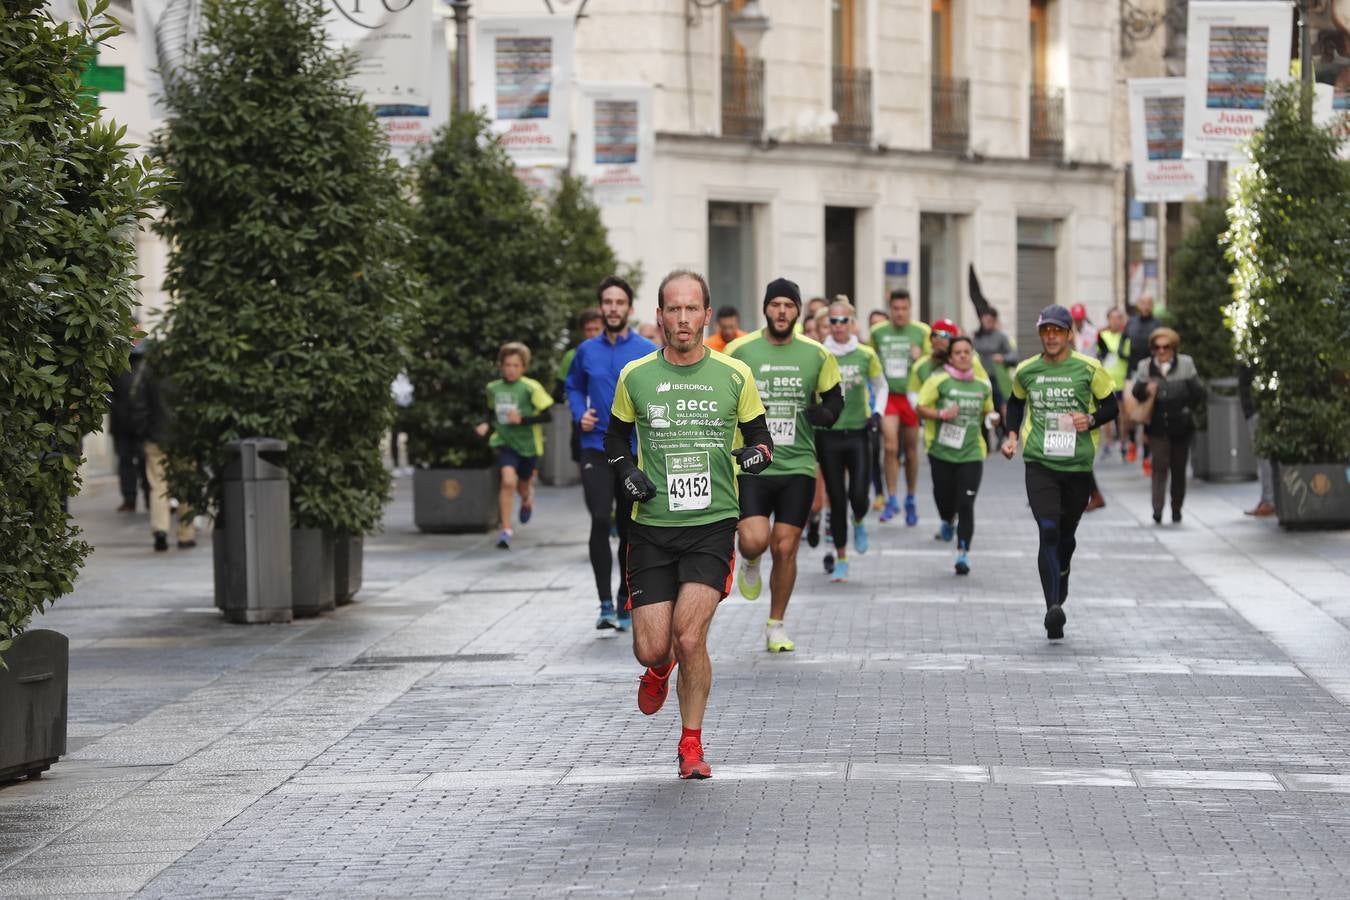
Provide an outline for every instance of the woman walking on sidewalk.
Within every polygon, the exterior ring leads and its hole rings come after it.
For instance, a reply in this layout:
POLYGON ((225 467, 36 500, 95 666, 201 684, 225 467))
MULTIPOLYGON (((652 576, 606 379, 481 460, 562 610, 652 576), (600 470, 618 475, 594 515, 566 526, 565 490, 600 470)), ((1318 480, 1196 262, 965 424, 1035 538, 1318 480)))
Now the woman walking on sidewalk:
POLYGON ((1149 336, 1150 359, 1140 360, 1135 373, 1133 397, 1142 403, 1152 403, 1152 412, 1145 425, 1153 455, 1152 486, 1152 509, 1154 522, 1160 525, 1170 477, 1172 522, 1181 523, 1186 483, 1186 469, 1191 441, 1195 428, 1194 409, 1203 397, 1203 390, 1192 357, 1179 353, 1180 336, 1172 328, 1160 327, 1149 336))

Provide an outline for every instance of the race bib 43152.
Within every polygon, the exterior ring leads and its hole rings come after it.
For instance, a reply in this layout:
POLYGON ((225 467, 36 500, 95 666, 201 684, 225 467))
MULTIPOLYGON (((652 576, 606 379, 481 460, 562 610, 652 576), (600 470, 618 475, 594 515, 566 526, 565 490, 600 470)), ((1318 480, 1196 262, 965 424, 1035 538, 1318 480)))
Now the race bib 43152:
POLYGON ((708 509, 712 501, 712 476, 709 455, 706 451, 686 453, 667 454, 665 458, 666 470, 668 509, 673 512, 708 509))

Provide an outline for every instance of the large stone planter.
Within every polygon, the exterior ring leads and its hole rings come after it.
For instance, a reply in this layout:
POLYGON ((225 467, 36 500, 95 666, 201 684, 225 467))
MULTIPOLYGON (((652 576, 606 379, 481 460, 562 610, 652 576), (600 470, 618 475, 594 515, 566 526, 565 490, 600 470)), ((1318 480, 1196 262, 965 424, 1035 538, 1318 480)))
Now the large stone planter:
POLYGON ((414 521, 417 528, 424 533, 459 533, 486 532, 499 526, 498 503, 499 474, 496 468, 468 469, 431 469, 417 468, 414 473, 414 521))
POLYGON ((22 778, 36 778, 66 753, 68 684, 69 680, 69 645, 67 637, 52 630, 36 629, 19 636, 4 654, 5 668, 0 668, 0 783, 22 778))
POLYGON ((312 617, 335 608, 335 566, 334 539, 320 529, 292 529, 291 534, 291 574, 292 608, 294 618, 312 617))
POLYGON ((1350 462, 1333 464, 1297 465, 1273 464, 1276 509, 1279 523, 1286 528, 1350 528, 1350 462))
POLYGON ((363 584, 363 536, 341 535, 335 540, 334 569, 334 591, 336 605, 341 606, 351 603, 363 584))

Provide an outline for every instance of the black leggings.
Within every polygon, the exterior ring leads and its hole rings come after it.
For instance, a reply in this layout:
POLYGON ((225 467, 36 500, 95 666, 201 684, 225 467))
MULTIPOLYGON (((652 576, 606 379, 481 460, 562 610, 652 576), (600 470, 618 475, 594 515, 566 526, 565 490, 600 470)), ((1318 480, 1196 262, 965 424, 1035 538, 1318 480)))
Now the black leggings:
POLYGON ((862 520, 869 509, 869 456, 870 448, 866 429, 840 431, 828 430, 817 430, 817 453, 831 511, 831 534, 835 547, 842 552, 847 546, 850 506, 853 520, 862 520), (847 470, 847 488, 844 482, 847 470))
POLYGON ((873 491, 877 496, 885 496, 884 471, 882 457, 883 445, 882 436, 879 428, 870 428, 866 429, 870 466, 870 472, 873 491))
POLYGON ((1076 547, 1076 530, 1086 508, 1094 483, 1093 472, 1065 472, 1049 469, 1035 462, 1026 464, 1026 487, 1029 503, 1038 525, 1040 542, 1038 556, 1038 568, 1047 607, 1064 603, 1067 599, 1071 559, 1076 547))
POLYGON ((631 504, 624 502, 615 503, 616 479, 602 450, 584 449, 581 453, 581 469, 584 498, 591 520, 589 540, 589 554, 599 599, 608 600, 613 597, 612 585, 613 559, 609 542, 612 511, 619 535, 620 580, 617 608, 621 610, 626 608, 628 596, 627 582, 623 575, 627 553, 631 516, 631 504))
POLYGON ((974 514, 975 500, 982 478, 983 462, 979 460, 960 463, 945 461, 929 455, 935 501, 941 520, 949 523, 957 519, 956 531, 960 547, 969 549, 973 537, 975 518, 974 514))

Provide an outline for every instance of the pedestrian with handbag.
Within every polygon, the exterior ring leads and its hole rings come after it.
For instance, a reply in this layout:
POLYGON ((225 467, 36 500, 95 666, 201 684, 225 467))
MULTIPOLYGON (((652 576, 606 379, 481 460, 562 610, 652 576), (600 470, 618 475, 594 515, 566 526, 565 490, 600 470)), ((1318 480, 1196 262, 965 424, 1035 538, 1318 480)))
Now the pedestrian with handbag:
POLYGON ((1186 469, 1191 441, 1195 430, 1194 412, 1204 394, 1192 357, 1179 353, 1180 337, 1174 330, 1161 326, 1149 336, 1149 358, 1138 362, 1130 396, 1135 407, 1130 413, 1130 419, 1143 424, 1152 449, 1152 509, 1154 522, 1160 525, 1170 482, 1172 523, 1181 523, 1186 483, 1186 469))

